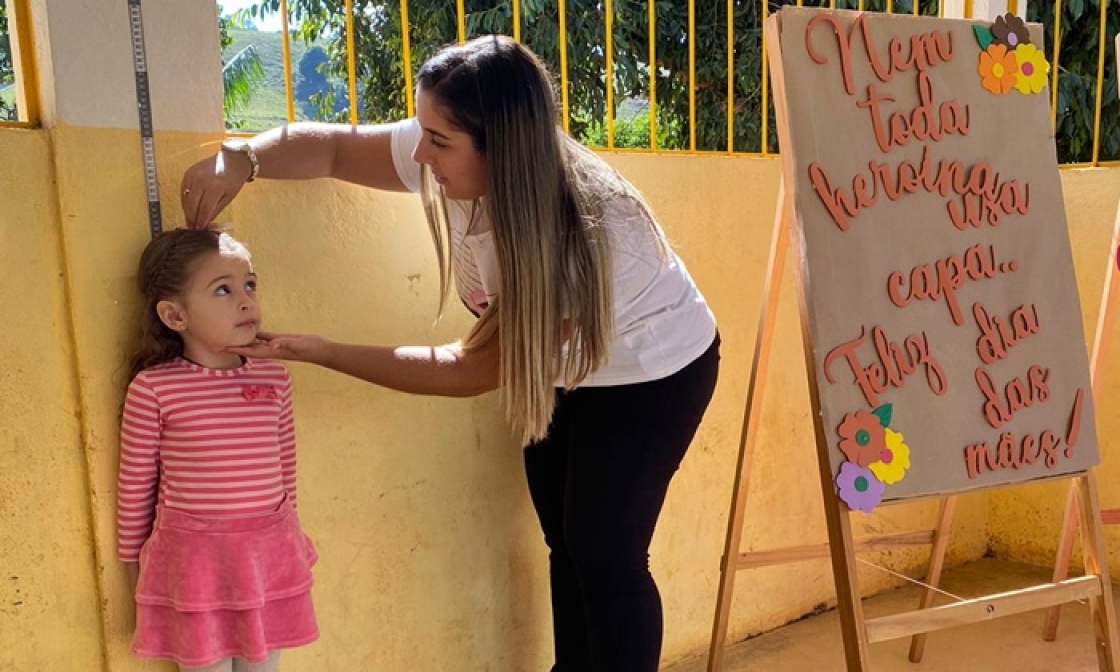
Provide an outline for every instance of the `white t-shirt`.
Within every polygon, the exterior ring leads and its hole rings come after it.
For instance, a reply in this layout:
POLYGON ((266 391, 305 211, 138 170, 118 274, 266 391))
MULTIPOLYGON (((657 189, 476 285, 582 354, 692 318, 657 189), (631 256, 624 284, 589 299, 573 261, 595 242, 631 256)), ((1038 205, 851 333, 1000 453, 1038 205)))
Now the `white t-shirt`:
MULTIPOLYGON (((579 386, 612 386, 657 380, 677 372, 705 352, 716 336, 715 318, 681 260, 670 249, 663 254, 658 240, 665 236, 657 224, 652 230, 646 223, 646 213, 632 199, 620 197, 606 204, 603 221, 612 251, 613 292, 615 333, 606 362, 581 382, 579 386)), ((499 267, 489 223, 475 227, 484 233, 467 234, 473 202, 447 200, 453 275, 461 301, 479 314, 498 293, 499 267)), ((397 174, 409 191, 420 192, 421 169, 411 156, 423 133, 418 121, 411 119, 396 123, 392 131, 392 153, 397 174)))

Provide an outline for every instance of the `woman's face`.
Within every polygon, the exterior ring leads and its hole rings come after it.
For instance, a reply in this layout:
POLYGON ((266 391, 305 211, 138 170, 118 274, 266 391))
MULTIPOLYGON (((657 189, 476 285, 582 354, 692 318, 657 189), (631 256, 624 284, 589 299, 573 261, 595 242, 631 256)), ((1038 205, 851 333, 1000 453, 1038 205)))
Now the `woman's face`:
POLYGON ((446 198, 458 200, 471 200, 485 196, 488 189, 488 170, 485 155, 474 148, 470 135, 458 129, 447 120, 433 96, 421 89, 417 95, 417 117, 423 130, 422 137, 413 154, 414 160, 429 167, 436 182, 442 185, 446 198))

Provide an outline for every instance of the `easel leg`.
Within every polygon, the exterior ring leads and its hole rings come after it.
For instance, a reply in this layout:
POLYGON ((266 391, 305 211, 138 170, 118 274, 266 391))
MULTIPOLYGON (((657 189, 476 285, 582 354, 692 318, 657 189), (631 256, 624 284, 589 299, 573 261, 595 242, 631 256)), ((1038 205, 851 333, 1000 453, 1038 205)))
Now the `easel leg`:
MULTIPOLYGON (((829 538, 829 547, 837 593, 847 672, 864 672, 869 668, 868 648, 855 563, 854 541, 852 537, 849 511, 837 498, 828 453, 829 442, 820 419, 814 356, 809 334, 809 324, 804 282, 798 272, 798 296, 804 355, 809 375, 810 398, 813 402, 814 422, 818 466, 829 538)), ((768 62, 772 78, 778 135, 783 148, 792 146, 785 87, 785 78, 781 53, 781 19, 779 14, 773 14, 766 21, 764 30, 766 43, 770 46, 768 62)), ((786 154, 783 161, 784 171, 781 213, 787 224, 781 230, 795 236, 792 200, 787 190, 796 180, 790 154, 786 154)), ((780 251, 784 254, 784 244, 780 251)))
MULTIPOLYGON (((1070 487, 1066 503, 1052 581, 1056 583, 1065 580, 1068 576, 1068 571, 1073 548, 1074 536, 1078 529, 1079 516, 1078 501, 1078 486, 1075 481, 1070 487)), ((1059 624, 1061 605, 1054 605, 1048 611, 1044 624, 1043 637, 1044 641, 1054 641, 1059 624)))
MULTIPOLYGON (((1112 297, 1116 295, 1120 281, 1116 266, 1120 252, 1120 204, 1118 207, 1111 243, 1105 264, 1105 275, 1095 335, 1090 357, 1090 377, 1094 403, 1100 400, 1099 388, 1103 361, 1108 352, 1114 314, 1112 297)), ((1057 582, 1067 578, 1074 537, 1077 530, 1078 518, 1076 492, 1079 486, 1074 481, 1068 494, 1052 581, 1057 582)), ((1060 618, 1060 605, 1055 605, 1048 610, 1043 631, 1043 640, 1055 641, 1060 618)))
POLYGON ((868 646, 856 565, 856 558, 850 520, 852 514, 838 502, 836 496, 826 497, 826 512, 829 531, 832 562, 838 600, 838 609, 845 654, 846 672, 866 672, 870 669, 868 646))
MULTIPOLYGON (((1081 521, 1083 553, 1086 572, 1098 575, 1101 582, 1102 594, 1089 600, 1091 619, 1093 623, 1100 669, 1115 672, 1118 643, 1116 615, 1108 563, 1108 551, 1104 539, 1102 516, 1094 472, 1090 470, 1076 481, 1081 521)), ((1091 371, 1094 401, 1099 400, 1100 366, 1101 360, 1107 351, 1107 338, 1111 332, 1112 304, 1111 298, 1116 291, 1118 282, 1112 254, 1120 255, 1120 207, 1119 203, 1107 269, 1105 287, 1092 356, 1091 371)), ((1120 68, 1120 35, 1116 35, 1117 64, 1120 68)), ((1120 263, 1120 256, 1115 261, 1120 263)))
MULTIPOLYGON (((927 609, 933 606, 936 595, 935 589, 939 586, 949 539, 949 531, 957 499, 956 495, 942 498, 939 509, 938 520, 934 533, 933 542, 931 550, 930 563, 926 579, 926 588, 920 601, 919 609, 927 609)), ((910 661, 916 663, 921 662, 927 635, 923 632, 912 638, 909 656, 910 661)))
POLYGON ((763 304, 761 308, 746 401, 734 490, 723 557, 721 563, 721 576, 707 669, 711 672, 721 672, 726 635, 741 545, 741 536, 755 443, 761 419, 762 399, 765 380, 768 368, 779 294, 787 251, 789 221, 786 216, 791 206, 783 180, 779 186, 763 304))
POLYGON ((1116 658, 1118 646, 1116 615, 1108 565, 1107 552, 1100 515, 1100 507, 1094 474, 1090 471, 1076 479, 1075 484, 1078 491, 1077 499, 1079 504, 1083 551, 1086 574, 1098 575, 1102 590, 1100 596, 1089 597, 1089 608, 1095 636, 1099 667, 1102 672, 1116 672, 1116 658))

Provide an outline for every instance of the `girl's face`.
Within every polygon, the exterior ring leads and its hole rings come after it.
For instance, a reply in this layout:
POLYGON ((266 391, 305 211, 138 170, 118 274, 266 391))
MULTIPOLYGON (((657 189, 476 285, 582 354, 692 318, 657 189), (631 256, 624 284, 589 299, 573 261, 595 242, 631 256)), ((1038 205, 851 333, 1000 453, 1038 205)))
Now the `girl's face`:
POLYGON ((184 356, 194 362, 212 368, 231 368, 240 365, 240 358, 225 351, 227 347, 248 345, 254 341, 259 329, 261 313, 256 291, 256 277, 248 257, 213 251, 196 260, 183 295, 177 299, 160 301, 157 307, 158 314, 166 325, 180 334, 184 343, 184 356))
POLYGON ((485 196, 488 190, 488 169, 485 155, 475 149, 470 135, 458 129, 447 120, 433 97, 421 89, 417 95, 417 117, 423 130, 422 137, 413 154, 414 161, 429 167, 436 182, 442 186, 446 198, 457 200, 472 200, 485 196))

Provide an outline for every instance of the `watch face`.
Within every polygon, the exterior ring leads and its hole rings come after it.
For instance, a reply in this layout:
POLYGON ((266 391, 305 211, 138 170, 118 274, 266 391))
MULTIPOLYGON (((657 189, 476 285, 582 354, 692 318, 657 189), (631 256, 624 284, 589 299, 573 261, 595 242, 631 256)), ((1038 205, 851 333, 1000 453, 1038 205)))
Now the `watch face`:
POLYGON ((230 151, 239 152, 245 152, 250 147, 246 140, 238 138, 225 140, 222 144, 222 148, 230 151))

